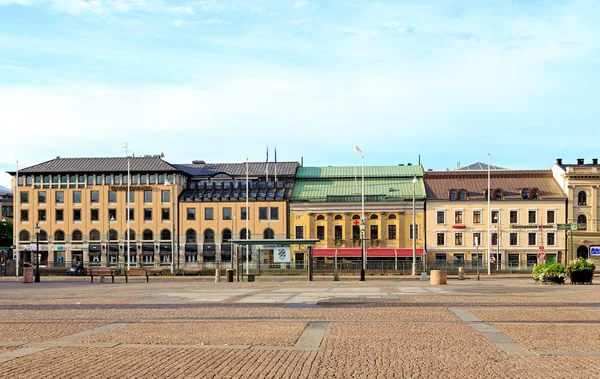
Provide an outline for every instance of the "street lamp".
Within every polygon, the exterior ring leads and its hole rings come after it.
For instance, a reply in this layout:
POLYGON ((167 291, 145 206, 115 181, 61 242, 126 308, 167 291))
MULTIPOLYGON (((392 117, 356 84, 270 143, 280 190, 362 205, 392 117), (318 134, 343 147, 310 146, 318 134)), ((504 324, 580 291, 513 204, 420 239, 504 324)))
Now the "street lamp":
POLYGON ((173 177, 173 184, 167 179, 164 184, 167 186, 171 186, 171 222, 172 220, 171 231, 171 259, 170 266, 171 275, 173 276, 175 272, 174 270, 175 236, 175 229, 174 218, 175 214, 174 203, 174 186, 175 182, 173 177))
MULTIPOLYGON (((230 246, 231 252, 230 250, 231 269, 234 269, 234 247, 233 242, 229 242, 231 243, 231 248, 230 246)), ((233 240, 233 236, 237 233, 236 228, 236 216, 232 216, 232 227, 233 231, 232 234, 232 238, 233 240)), ((237 263, 237 252, 235 252, 235 257, 237 263)))
POLYGON ((111 216, 108 223, 107 228, 107 243, 106 262, 106 266, 109 267, 110 263, 109 256, 110 258, 110 223, 111 221, 115 221, 114 216, 111 216))
POLYGON ((36 237, 36 263, 35 282, 38 283, 40 282, 39 261, 39 240, 40 228, 38 223, 37 222, 34 228, 35 233, 36 237))
POLYGON ((499 256, 500 240, 501 240, 500 233, 500 228, 499 213, 494 217, 494 221, 497 225, 497 233, 496 240, 497 238, 496 259, 494 263, 495 263, 496 267, 496 271, 498 271, 499 265, 500 264, 499 260, 499 256))
POLYGON ((413 257, 412 270, 412 275, 415 276, 417 275, 416 251, 416 226, 415 203, 415 188, 418 181, 415 174, 412 181, 412 193, 413 197, 412 206, 412 234, 413 240, 412 253, 413 257))

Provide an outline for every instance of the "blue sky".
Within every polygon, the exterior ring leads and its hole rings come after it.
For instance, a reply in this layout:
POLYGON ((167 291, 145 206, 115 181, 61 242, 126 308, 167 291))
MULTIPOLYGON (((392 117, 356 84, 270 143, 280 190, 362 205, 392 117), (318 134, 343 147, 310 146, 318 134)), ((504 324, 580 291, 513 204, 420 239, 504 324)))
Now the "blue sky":
MULTIPOLYGON (((168 162, 185 163, 197 158, 216 163, 265 159, 265 146, 277 144, 278 161, 304 159, 305 165, 353 165, 353 144, 362 148, 366 164, 390 165, 421 160, 425 167, 438 170, 485 160, 490 152, 493 164, 514 169, 550 168, 558 156, 569 162, 600 157, 596 135, 600 119, 597 95, 600 84, 600 3, 596 1, 282 1, 0 0, 0 170, 14 170, 17 159, 22 167, 57 157, 124 155, 125 141, 136 155, 164 153, 168 162)), ((0 184, 10 186, 8 175, 1 175, 0 184)))

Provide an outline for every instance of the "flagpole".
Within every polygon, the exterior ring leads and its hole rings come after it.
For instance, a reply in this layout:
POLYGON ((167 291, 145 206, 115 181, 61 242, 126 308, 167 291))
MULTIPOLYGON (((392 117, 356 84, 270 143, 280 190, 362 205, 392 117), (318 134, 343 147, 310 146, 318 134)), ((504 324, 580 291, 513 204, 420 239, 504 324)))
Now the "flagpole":
POLYGON ((357 193, 357 187, 356 189, 357 181, 356 164, 356 146, 355 144, 354 155, 354 193, 357 193))
POLYGON ((277 170, 276 166, 277 162, 276 143, 275 145, 274 156, 274 179, 276 183, 277 181, 277 170))
POLYGON ((19 227, 20 205, 20 197, 18 179, 19 175, 19 171, 18 160, 16 162, 16 172, 15 193, 13 196, 15 199, 16 209, 14 213, 15 219, 16 220, 15 225, 15 242, 16 252, 15 257, 16 265, 15 263, 16 276, 19 276, 19 270, 18 272, 19 266, 19 227))
POLYGON ((488 152, 488 194, 487 198, 488 214, 488 233, 487 256, 487 263, 488 275, 491 275, 490 253, 491 237, 491 228, 490 224, 491 222, 491 210, 490 205, 491 195, 491 191, 490 168, 490 155, 488 152))
POLYGON ((362 155, 362 184, 361 207, 361 215, 362 213, 361 220, 362 220, 361 225, 361 231, 362 263, 361 274, 360 281, 365 281, 366 263, 366 251, 365 240, 366 232, 365 230, 366 224, 365 218, 364 201, 365 184, 364 179, 364 155, 362 155))
POLYGON ((266 154, 266 165, 265 170, 266 178, 266 182, 268 185, 268 145, 267 143, 266 154))
MULTIPOLYGON (((130 203, 129 199, 130 195, 130 184, 131 180, 130 173, 130 161, 128 156, 127 158, 127 193, 126 197, 127 203, 127 225, 126 229, 127 229, 126 233, 127 241, 127 270, 130 270, 130 233, 129 229, 130 217, 130 203)), ((108 234, 110 235, 110 230, 108 234)))
MULTIPOLYGON (((248 226, 249 214, 249 207, 248 203, 249 191, 249 164, 248 159, 247 157, 246 164, 246 197, 245 195, 246 201, 246 224, 245 237, 248 241, 248 231, 249 225, 248 226)), ((248 277, 249 273, 249 246, 247 241, 246 246, 246 274, 248 277)))

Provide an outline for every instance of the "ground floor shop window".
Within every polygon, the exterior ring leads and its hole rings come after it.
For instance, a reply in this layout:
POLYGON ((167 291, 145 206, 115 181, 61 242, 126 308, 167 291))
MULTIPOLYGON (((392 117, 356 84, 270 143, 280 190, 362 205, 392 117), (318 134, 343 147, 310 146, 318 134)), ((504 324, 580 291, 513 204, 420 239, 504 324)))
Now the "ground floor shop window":
POLYGON ((446 258, 446 254, 436 254, 435 257, 435 263, 438 264, 445 264, 447 263, 446 258))
POLYGON ((196 263, 197 261, 197 255, 186 255, 186 263, 196 263))
POLYGON ((144 255, 143 258, 143 263, 146 264, 153 264, 154 262, 154 256, 152 255, 144 255))
POLYGON ((160 263, 163 264, 167 264, 171 262, 171 256, 169 255, 161 255, 160 258, 160 263))
POLYGON ((508 263, 509 267, 519 267, 519 262, 520 258, 519 254, 508 254, 508 263))
POLYGON ((537 254, 527 254, 527 265, 528 267, 532 267, 536 265, 537 263, 537 254))
POLYGON ((472 267, 482 267, 483 265, 483 254, 472 254, 472 267))
POLYGON ((464 254, 454 254, 454 264, 457 265, 463 265, 464 263, 464 258, 465 260, 464 254))

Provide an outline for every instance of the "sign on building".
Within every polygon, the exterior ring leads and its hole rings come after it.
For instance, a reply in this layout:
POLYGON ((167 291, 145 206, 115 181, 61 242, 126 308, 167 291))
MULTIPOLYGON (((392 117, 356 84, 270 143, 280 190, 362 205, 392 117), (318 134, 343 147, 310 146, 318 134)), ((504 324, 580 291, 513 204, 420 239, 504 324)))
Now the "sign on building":
POLYGON ((590 246, 590 255, 593 256, 600 256, 600 246, 590 246))
POLYGON ((273 249, 273 258, 275 263, 291 263, 290 247, 278 247, 273 249))

